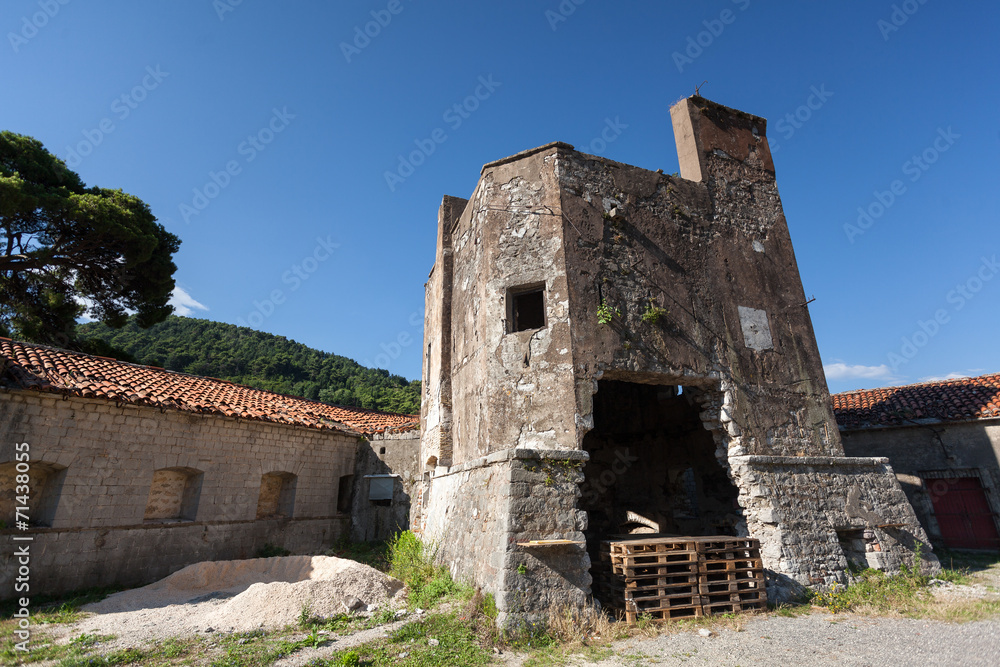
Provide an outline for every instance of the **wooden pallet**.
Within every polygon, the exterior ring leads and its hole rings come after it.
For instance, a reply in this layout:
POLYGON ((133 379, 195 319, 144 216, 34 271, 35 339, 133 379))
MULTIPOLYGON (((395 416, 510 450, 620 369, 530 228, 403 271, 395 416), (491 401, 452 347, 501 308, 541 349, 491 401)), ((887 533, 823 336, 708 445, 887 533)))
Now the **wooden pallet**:
POLYGON ((641 614, 660 620, 761 609, 766 607, 766 593, 759 543, 755 539, 711 536, 701 537, 656 538, 611 540, 603 542, 599 557, 605 572, 595 580, 595 590, 599 591, 611 607, 620 611, 629 623, 635 622, 641 614))

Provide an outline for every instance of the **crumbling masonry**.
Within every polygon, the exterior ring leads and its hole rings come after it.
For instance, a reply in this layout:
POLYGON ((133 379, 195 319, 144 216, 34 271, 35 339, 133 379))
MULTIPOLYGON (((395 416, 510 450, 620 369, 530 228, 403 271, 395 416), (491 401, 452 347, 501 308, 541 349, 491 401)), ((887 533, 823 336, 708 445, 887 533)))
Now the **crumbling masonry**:
POLYGON ((445 196, 439 214, 436 260, 426 288, 421 454, 425 472, 414 501, 412 527, 437 544, 452 572, 494 594, 503 617, 539 615, 558 604, 583 604, 589 597, 601 539, 631 534, 752 536, 761 540, 770 600, 784 600, 804 587, 844 582, 849 562, 893 571, 910 562, 919 545, 929 568, 937 567, 927 540, 886 459, 844 457, 776 182, 763 119, 695 97, 679 101, 671 110, 681 169, 674 177, 578 152, 565 143, 553 143, 485 165, 470 201, 445 196), (531 540, 565 540, 559 545, 527 546, 531 540))

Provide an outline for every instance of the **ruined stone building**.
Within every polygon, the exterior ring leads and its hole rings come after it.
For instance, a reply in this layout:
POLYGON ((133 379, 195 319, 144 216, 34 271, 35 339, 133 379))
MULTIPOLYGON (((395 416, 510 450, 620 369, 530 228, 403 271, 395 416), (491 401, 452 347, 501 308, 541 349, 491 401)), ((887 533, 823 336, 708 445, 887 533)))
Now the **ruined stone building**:
POLYGON ((5 547, 0 552, 0 597, 13 596, 16 567, 10 535, 31 538, 31 595, 52 594, 93 587, 148 584, 196 561, 251 558, 268 544, 297 553, 318 553, 354 531, 370 539, 387 537, 406 524, 412 479, 387 467, 416 457, 416 418, 353 408, 342 408, 220 381, 0 338, 0 533, 5 547), (27 530, 17 527, 17 508, 26 506, 27 530), (21 473, 27 476, 28 494, 18 493, 21 473))
POLYGON ((764 119, 691 96, 671 108, 681 176, 671 176, 580 152, 555 142, 487 164, 469 200, 445 196, 439 211, 436 258, 426 288, 421 450, 424 477, 414 506, 412 527, 436 543, 453 572, 495 594, 501 615, 543 613, 553 605, 582 603, 588 598, 601 540, 631 534, 751 536, 760 539, 770 598, 781 600, 803 586, 843 582, 849 561, 895 571, 927 538, 885 458, 845 457, 776 185, 764 119), (557 544, 528 546, 532 540, 558 540, 557 544))
POLYGON ((840 393, 833 396, 834 408, 845 451, 848 455, 887 457, 924 528, 934 543, 951 548, 1000 550, 1000 388, 1000 373, 984 376, 840 393))

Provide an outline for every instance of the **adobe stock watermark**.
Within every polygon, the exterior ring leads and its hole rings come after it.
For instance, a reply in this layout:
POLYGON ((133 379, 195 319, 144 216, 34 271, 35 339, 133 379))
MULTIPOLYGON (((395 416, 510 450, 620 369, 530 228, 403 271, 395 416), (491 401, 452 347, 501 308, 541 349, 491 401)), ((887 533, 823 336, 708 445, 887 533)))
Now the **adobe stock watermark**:
POLYGON ((256 132, 247 136, 235 149, 238 155, 243 156, 243 163, 236 159, 229 160, 220 171, 209 171, 207 180, 203 186, 194 188, 191 202, 179 204, 178 210, 185 223, 189 224, 192 218, 198 215, 231 184, 233 178, 242 173, 244 164, 249 164, 274 141, 277 135, 284 131, 296 116, 288 112, 287 106, 280 110, 276 108, 272 109, 272 115, 268 122, 256 132))
MULTIPOLYGON (((835 94, 827 89, 825 84, 821 84, 819 88, 814 85, 810 87, 810 93, 803 104, 799 106, 792 112, 786 113, 784 117, 780 118, 775 125, 775 130, 783 135, 783 140, 790 140, 800 128, 812 118, 814 113, 822 108, 827 100, 835 94)), ((770 141, 769 146, 772 154, 778 152, 781 146, 777 141, 770 141)))
MULTIPOLYGON (((160 86, 164 79, 169 76, 169 72, 163 72, 159 64, 155 67, 147 66, 145 70, 146 74, 137 85, 127 92, 114 99, 110 106, 110 110, 117 118, 119 122, 126 120, 141 103, 146 100, 149 94, 160 86)), ((106 137, 115 131, 116 127, 115 122, 112 117, 105 117, 92 129, 82 131, 83 139, 76 144, 67 146, 65 162, 71 168, 76 168, 82 163, 83 159, 93 153, 94 149, 102 144, 106 137)))
POLYGON ((281 279, 282 284, 289 286, 287 290, 280 288, 273 289, 263 300, 253 300, 253 308, 245 318, 236 318, 239 326, 257 329, 282 305, 286 302, 289 294, 294 292, 317 271, 323 263, 327 261, 340 246, 329 235, 325 238, 321 237, 316 237, 316 244, 310 253, 283 272, 281 279))
POLYGON ((891 34, 897 31, 908 22, 911 16, 917 13, 922 5, 926 4, 927 0, 905 0, 901 3, 892 5, 890 14, 888 20, 884 19, 878 19, 876 25, 883 37, 884 41, 888 41, 891 34))
MULTIPOLYGON (((444 143, 450 137, 444 127, 438 127, 428 134, 427 138, 414 140, 415 150, 410 151, 407 155, 399 154, 397 168, 393 171, 384 171, 384 179, 391 192, 395 192, 398 186, 405 182, 436 150, 439 145, 444 143)), ((493 80, 493 74, 478 77, 478 84, 471 94, 445 110, 442 115, 443 122, 453 131, 457 131, 462 125, 503 83, 493 80)))
MULTIPOLYGON (((398 333, 395 338, 388 342, 383 341, 379 345, 380 353, 375 356, 374 363, 367 358, 363 360, 363 366, 370 368, 378 368, 388 370, 392 362, 399 358, 404 350, 410 346, 416 340, 420 340, 419 333, 416 338, 407 329, 398 333)), ((421 327, 423 323, 423 314, 415 311, 410 314, 407 321, 410 329, 421 327)))
POLYGON ((565 22, 576 10, 580 6, 584 4, 587 0, 561 0, 556 7, 545 11, 544 15, 550 26, 552 31, 556 31, 560 23, 565 22))
POLYGON ((39 0, 37 4, 41 10, 29 16, 22 16, 22 24, 18 33, 8 32, 8 39, 14 52, 18 53, 21 47, 25 45, 38 34, 41 29, 48 25, 49 21, 58 14, 62 6, 68 5, 72 0, 39 0))
MULTIPOLYGON (((858 215, 855 224, 845 223, 843 228, 849 242, 853 244, 856 237, 862 235, 872 227, 900 197, 909 190, 903 179, 895 179, 889 185, 887 191, 873 190, 873 201, 857 209, 858 215)), ((911 183, 915 183, 940 159, 941 155, 949 150, 961 137, 949 125, 946 129, 938 128, 936 137, 929 146, 919 153, 915 154, 901 165, 901 170, 904 176, 908 176, 911 183)))
POLYGON ((403 12, 405 7, 400 0, 389 0, 385 8, 378 10, 372 10, 370 14, 373 20, 367 22, 362 26, 358 25, 354 27, 353 39, 349 42, 342 41, 339 46, 346 61, 350 63, 353 57, 361 54, 383 30, 389 26, 394 17, 403 12))
POLYGON ((946 294, 946 302, 952 306, 950 310, 946 308, 938 308, 929 320, 918 320, 915 330, 908 336, 903 336, 898 352, 891 352, 887 355, 889 366, 896 373, 901 366, 906 364, 939 333, 942 327, 951 321, 953 313, 960 311, 984 288, 985 284, 993 279, 1000 270, 997 255, 993 253, 992 257, 982 257, 980 266, 967 280, 957 285, 946 294))
POLYGON ((628 126, 620 121, 620 117, 616 116, 613 120, 609 118, 605 118, 605 124, 599 135, 581 148, 595 155, 601 155, 607 148, 607 146, 617 140, 628 126))
MULTIPOLYGON (((12 619, 16 619, 11 635, 21 641, 15 641, 13 645, 15 652, 28 652, 31 635, 31 615, 29 610, 31 583, 31 549, 32 535, 21 535, 13 534, 10 539, 15 543, 12 547, 12 555, 9 561, 12 568, 16 568, 14 580, 14 591, 24 597, 16 597, 15 610, 12 614, 12 619)), ((14 525, 18 531, 29 531, 31 511, 29 504, 31 489, 30 445, 26 442, 14 443, 15 453, 15 474, 12 487, 8 491, 14 504, 9 509, 14 511, 14 525)))
POLYGON ((233 12, 236 8, 242 4, 243 0, 213 0, 212 4, 221 23, 225 20, 227 14, 233 12))
MULTIPOLYGON (((672 53, 673 62, 677 66, 679 73, 683 73, 684 67, 691 64, 705 52, 723 33, 727 26, 734 23, 738 15, 730 9, 723 9, 717 19, 707 19, 702 22, 705 29, 687 38, 687 43, 683 53, 678 51, 672 53)), ((751 5, 751 0, 731 0, 741 11, 745 11, 751 5)))

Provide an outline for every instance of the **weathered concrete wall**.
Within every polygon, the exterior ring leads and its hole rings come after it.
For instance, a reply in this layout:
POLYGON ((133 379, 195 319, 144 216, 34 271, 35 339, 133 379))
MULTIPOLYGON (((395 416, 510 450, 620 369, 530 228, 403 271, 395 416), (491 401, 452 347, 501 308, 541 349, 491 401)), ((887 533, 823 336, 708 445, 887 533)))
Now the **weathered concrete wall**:
POLYGON ((351 518, 351 540, 359 542, 384 540, 409 527, 412 502, 420 476, 420 431, 410 431, 399 434, 376 435, 358 447, 355 465, 351 518), (369 481, 365 475, 398 475, 393 484, 393 497, 389 503, 377 503, 369 500, 369 481))
POLYGON ((996 517, 1000 514, 1000 419, 955 423, 931 422, 898 427, 880 427, 840 432, 845 452, 850 456, 875 456, 888 458, 900 482, 922 525, 933 540, 941 540, 941 533, 934 512, 931 488, 935 479, 950 476, 972 476, 980 479, 990 506, 996 517))
MULTIPOLYGON (((56 470, 52 484, 47 484, 46 499, 32 498, 29 516, 52 526, 32 528, 47 556, 32 563, 32 572, 41 589, 34 592, 57 593, 55 581, 88 581, 72 573, 80 567, 76 539, 91 544, 99 537, 100 548, 88 547, 86 551, 100 552, 102 579, 118 576, 122 585, 140 582, 152 572, 142 561, 140 543, 164 546, 155 555, 172 571, 210 555, 223 558, 235 553, 249 555, 266 540, 289 549, 330 545, 347 525, 347 517, 337 517, 338 478, 353 471, 357 439, 341 433, 139 407, 98 400, 4 390, 0 392, 0 468, 13 466, 16 443, 29 443, 32 469, 39 473, 56 470), (302 524, 264 522, 259 530, 255 525, 262 475, 272 472, 286 472, 297 476, 292 518, 315 519, 319 537, 294 537, 272 527, 302 524), (196 476, 195 497, 181 500, 191 511, 174 520, 176 507, 160 507, 144 522, 155 472, 164 469, 188 471, 196 476), (198 549, 184 550, 195 533, 198 549), (50 503, 48 510, 34 503, 50 503), (234 539, 242 531, 247 538, 234 539)), ((8 574, 13 542, 3 539, 0 563, 8 574)), ((14 589, 0 581, 0 594, 7 595, 14 589)))
POLYGON ((432 538, 441 560, 449 564, 453 576, 460 580, 477 582, 485 592, 494 594, 503 624, 511 617, 541 617, 552 607, 583 604, 590 592, 590 561, 583 544, 543 547, 518 546, 519 542, 560 539, 581 542, 586 525, 586 513, 575 508, 580 492, 578 486, 583 480, 581 469, 587 458, 586 452, 518 449, 507 449, 455 466, 447 473, 436 476, 427 490, 427 505, 435 510, 427 516, 424 532, 432 538))

